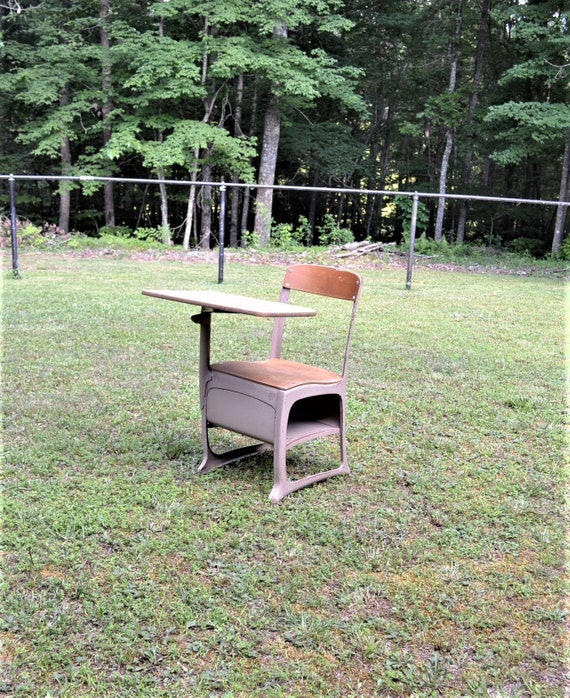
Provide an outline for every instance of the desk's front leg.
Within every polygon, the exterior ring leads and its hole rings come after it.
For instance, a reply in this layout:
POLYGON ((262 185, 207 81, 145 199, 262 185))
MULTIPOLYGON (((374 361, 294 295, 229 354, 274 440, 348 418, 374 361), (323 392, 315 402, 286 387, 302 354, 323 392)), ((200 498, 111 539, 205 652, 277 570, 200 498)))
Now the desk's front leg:
POLYGON ((208 394, 208 386, 211 378, 210 359, 211 321, 212 311, 203 309, 201 313, 192 317, 193 321, 200 325, 199 387, 200 393, 200 403, 202 418, 202 435, 203 459, 198 469, 199 473, 204 474, 216 468, 252 455, 264 452, 271 447, 265 443, 260 443, 244 447, 232 449, 223 453, 217 453, 212 449, 209 439, 209 429, 212 425, 208 422, 208 410, 207 406, 208 394))
POLYGON ((199 368, 199 383, 201 408, 204 409, 205 391, 205 387, 209 377, 210 369, 210 355, 211 333, 211 320, 212 312, 203 309, 200 314, 192 316, 192 321, 200 325, 200 345, 199 368))
POLYGON ((199 374, 199 388, 202 429, 202 438, 203 458, 198 470, 202 473, 206 472, 210 469, 209 464, 215 456, 210 447, 208 433, 209 424, 207 418, 207 387, 210 376, 210 356, 211 334, 211 321, 212 311, 208 311, 203 308, 201 313, 191 317, 192 321, 200 325, 199 374))

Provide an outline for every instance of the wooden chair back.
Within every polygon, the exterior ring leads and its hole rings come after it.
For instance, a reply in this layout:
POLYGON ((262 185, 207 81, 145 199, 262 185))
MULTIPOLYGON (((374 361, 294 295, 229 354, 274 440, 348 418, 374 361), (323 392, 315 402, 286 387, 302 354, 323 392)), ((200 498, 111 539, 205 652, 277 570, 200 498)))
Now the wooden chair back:
POLYGON ((359 275, 350 271, 340 270, 330 267, 304 264, 292 266, 287 269, 283 283, 283 289, 294 290, 346 300, 356 301, 358 297, 362 283, 359 275))
MULTIPOLYGON (((291 290, 298 291, 352 302, 352 310, 344 354, 342 375, 346 377, 348 358, 356 309, 362 285, 362 278, 356 273, 331 267, 307 264, 290 266, 285 273, 280 296, 280 302, 288 302, 291 290)), ((270 358, 280 358, 284 326, 284 319, 278 317, 274 323, 270 353, 270 358)))

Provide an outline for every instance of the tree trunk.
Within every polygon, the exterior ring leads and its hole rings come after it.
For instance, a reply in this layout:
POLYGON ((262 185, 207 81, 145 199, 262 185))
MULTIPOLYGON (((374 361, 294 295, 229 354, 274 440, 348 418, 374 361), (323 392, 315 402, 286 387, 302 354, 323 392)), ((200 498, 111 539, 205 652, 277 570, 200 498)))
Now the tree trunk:
MULTIPOLYGON (((200 246, 203 249, 210 249, 212 221, 212 187, 208 184, 203 184, 201 192, 201 212, 202 210, 201 221, 200 246)), ((210 182, 212 170, 210 163, 206 162, 202 169, 202 182, 210 182)), ((205 158, 210 158, 209 148, 205 158)))
MULTIPOLYGON (((446 199, 442 196, 446 193, 448 167, 453 145, 453 130, 452 126, 448 126, 446 130, 446 142, 442 159, 440 171, 439 186, 439 193, 442 197, 438 199, 438 203, 434 239, 438 242, 442 240, 443 232, 443 225, 446 202, 446 199)), ((457 72, 459 57, 459 42, 461 34, 462 18, 463 0, 459 0, 458 5, 455 32, 452 43, 451 52, 452 56, 448 92, 453 93, 456 87, 457 72)))
MULTIPOLYGON (((245 234, 248 228, 249 208, 250 207, 251 191, 249 187, 244 189, 243 196, 241 221, 240 224, 240 229, 241 247, 245 246, 245 234)), ((256 74, 254 85, 254 89, 251 104, 250 124, 248 134, 250 138, 255 134, 257 115, 258 91, 258 77, 256 74)))
MULTIPOLYGON (((109 57, 110 42, 106 27, 110 10, 110 0, 100 0, 100 40, 102 52, 102 91, 104 101, 102 107, 103 131, 103 142, 106 146, 111 137, 111 128, 109 122, 109 116, 112 110, 112 106, 109 96, 111 88, 111 67, 109 57)), ((106 226, 115 226, 115 215, 113 195, 113 182, 104 182, 104 217, 106 226)))
MULTIPOLYGON (((448 128, 446 136, 446 143, 441 164, 439 184, 439 194, 443 196, 446 192, 446 187, 448 167, 453 145, 453 133, 451 128, 448 128)), ((441 242, 443 235, 443 226, 446 203, 446 199, 442 196, 438 201, 434 238, 436 242, 441 242)))
MULTIPOLYGON (((232 187, 230 194, 230 228, 229 243, 230 247, 237 247, 238 239, 239 215, 240 191, 239 187, 232 187)), ((236 101, 234 119, 234 136, 238 138, 243 135, 242 128, 242 107, 244 82, 243 72, 236 79, 236 101)), ((233 183, 238 183, 239 179, 235 173, 232 178, 233 183)))
MULTIPOLYGON (((69 182, 61 181, 59 189, 60 196, 59 201, 59 219, 58 226, 59 230, 68 233, 69 229, 71 201, 71 191, 69 182)), ((63 134, 60 146, 61 172, 62 176, 68 176, 71 168, 71 150, 69 137, 65 134, 63 134)), ((68 93, 67 88, 63 88, 60 93, 59 99, 60 107, 65 107, 68 102, 68 93)))
MULTIPOLYGON (((271 93, 268 106, 265 115, 262 148, 258 179, 259 187, 257 191, 254 231, 259 237, 261 247, 267 245, 270 239, 272 215, 273 189, 262 188, 262 185, 274 185, 281 124, 280 119, 279 100, 276 94, 271 93)), ((273 40, 286 40, 288 35, 287 26, 283 21, 274 26, 273 35, 273 40)))
MULTIPOLYGON (((59 219, 58 226, 59 230, 68 233, 69 231, 71 200, 71 190, 68 182, 62 181, 60 185, 59 214, 59 219)), ((68 172, 71 164, 71 152, 69 139, 67 136, 63 136, 60 148, 61 157, 62 173, 64 175, 68 172)))
MULTIPOLYGON (((172 244, 168 210, 168 201, 166 187, 163 182, 159 182, 161 221, 161 226, 162 240, 163 244, 168 245, 172 244)), ((164 24, 163 17, 160 15, 158 27, 160 38, 164 37, 164 24)), ((159 180, 163 180, 165 177, 164 167, 157 167, 157 176, 159 180)), ((161 144, 163 141, 163 132, 159 130, 158 139, 161 144)), ((159 100, 159 112, 162 112, 162 100, 159 100)))
MULTIPOLYGON (((163 182, 159 182, 160 200, 161 222, 161 228, 163 229, 163 233, 169 229, 168 204, 166 188, 165 184, 163 182)), ((159 168, 158 172, 158 176, 161 181, 164 177, 164 174, 162 168, 159 168)), ((170 244, 169 239, 165 241, 165 244, 170 244)))
MULTIPOLYGON (((160 201, 161 221, 162 242, 166 245, 170 245, 172 244, 169 221, 168 208, 168 201, 166 187, 163 182, 159 182, 160 201)), ((164 179, 164 172, 163 168, 158 168, 157 173, 159 181, 160 180, 164 179)))
MULTIPOLYGON (((366 187, 370 190, 377 189, 377 181, 376 174, 378 167, 379 143, 379 126, 381 118, 383 98, 380 105, 376 110, 376 121, 367 140, 368 144, 368 166, 370 174, 367 176, 366 187)), ((372 224, 375 217, 377 196, 369 194, 366 197, 364 226, 367 239, 370 235, 372 224)))
MULTIPOLYGON (((185 229, 183 240, 183 248, 186 252, 189 248, 189 246, 192 229, 196 195, 196 184, 191 184, 189 193, 185 229)), ((194 151, 194 162, 193 169, 191 173, 191 180, 195 183, 198 172, 198 168, 199 148, 197 147, 194 151)))
MULTIPOLYGON (((565 202, 570 201, 570 139, 568 139, 565 146, 560 187, 559 202, 565 202)), ((568 211, 568 206, 557 206, 555 225, 551 251, 552 256, 556 255, 562 242, 565 223, 568 211)))
MULTIPOLYGON (((473 83, 468 105, 467 118, 467 125, 468 133, 461 177, 461 192, 465 194, 471 179, 473 156, 473 139, 472 128, 473 116, 479 100, 479 92, 483 79, 485 60, 485 52, 488 34, 490 9, 492 0, 484 0, 481 10, 473 75, 473 83)), ((460 201, 456 238, 456 243, 463 243, 464 239, 467 216, 467 203, 464 199, 460 201)))
MULTIPOLYGON (((310 239, 306 241, 310 245, 316 244, 316 229, 315 231, 316 224, 317 202, 318 193, 316 191, 312 191, 310 197, 310 201, 308 221, 310 232, 310 239)), ((319 173, 319 169, 316 167, 312 169, 310 176, 310 183, 311 187, 318 187, 320 174, 319 173)))
MULTIPOLYGON (((162 181, 159 181, 160 204, 161 218, 161 224, 162 240, 165 245, 170 245, 172 244, 169 220, 168 207, 168 202, 166 186, 162 181)), ((164 169, 161 167, 157 167, 157 176, 159 180, 163 180, 165 177, 164 169)), ((163 139, 163 135, 161 131, 159 134, 159 142, 162 143, 163 139)))
POLYGON ((246 242, 246 238, 245 233, 247 232, 248 224, 249 210, 251 195, 251 191, 249 187, 244 189, 243 196, 242 208, 242 212, 240 226, 240 245, 245 248, 246 242))
MULTIPOLYGON (((391 104, 387 107, 384 95, 376 107, 376 126, 372 135, 369 151, 369 166, 374 173, 378 172, 377 176, 370 176, 367 185, 369 189, 384 189, 389 168, 389 162, 394 117, 396 113, 399 90, 397 88, 395 97, 391 104), (382 147, 380 148, 381 133, 384 133, 382 147)), ((375 195, 367 195, 366 210, 364 221, 366 236, 377 240, 380 236, 382 208, 382 197, 375 195), (372 230, 374 225, 376 229, 372 230)))
MULTIPOLYGON (((240 187, 232 187, 230 193, 230 227, 229 246, 235 249, 238 245, 239 214, 239 207, 241 195, 240 187)), ((234 177, 232 181, 237 184, 238 178, 234 177)))
POLYGON ((257 191, 254 232, 258 235, 261 247, 267 245, 270 239, 272 214, 273 188, 263 188, 263 185, 274 185, 280 133, 279 101, 276 96, 272 95, 265 114, 262 149, 258 179, 259 187, 257 191))
POLYGON ((60 185, 60 198, 59 213, 58 230, 63 233, 68 233, 69 231, 70 212, 71 204, 71 192, 68 184, 63 181, 60 185))
MULTIPOLYGON (((187 211, 185 230, 183 241, 183 249, 188 251, 190 238, 193 226, 194 215, 196 196, 196 185, 192 184, 190 188, 187 211)), ((209 94, 203 101, 205 112, 201 122, 205 124, 209 123, 215 103, 215 93, 209 94)), ((191 172, 192 181, 195 182, 198 175, 200 149, 197 145, 194 150, 193 159, 193 166, 191 172)), ((206 84, 209 63, 208 59, 208 55, 205 51, 202 56, 201 79, 201 86, 206 84)), ((204 19, 203 34, 204 38, 208 38, 210 29, 207 17, 204 19)))

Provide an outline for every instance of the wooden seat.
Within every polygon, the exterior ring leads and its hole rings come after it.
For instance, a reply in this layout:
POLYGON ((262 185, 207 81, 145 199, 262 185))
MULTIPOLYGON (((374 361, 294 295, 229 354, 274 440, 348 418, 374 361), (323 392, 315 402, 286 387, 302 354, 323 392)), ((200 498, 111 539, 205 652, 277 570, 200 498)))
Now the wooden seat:
POLYGON ((343 377, 334 372, 300 363, 281 359, 269 359, 264 361, 254 362, 228 362, 212 364, 210 370, 240 377, 260 384, 270 386, 284 390, 313 383, 320 384, 335 384, 343 377))
POLYGON ((359 275, 349 271, 314 265, 295 265, 286 270, 279 300, 288 303, 291 290, 345 300, 352 305, 346 333, 342 373, 281 358, 285 319, 275 318, 268 360, 261 361, 232 361, 209 364, 205 367, 201 382, 202 436, 204 455, 199 471, 205 473, 224 464, 273 448, 274 454, 274 483, 270 495, 271 501, 277 502, 290 492, 335 475, 349 473, 346 451, 345 421, 346 413, 345 407, 348 359, 354 319, 362 282, 359 275), (286 453, 292 446, 311 439, 333 435, 339 436, 340 463, 334 468, 293 480, 287 478, 286 453), (259 442, 253 446, 236 449, 220 454, 215 453, 210 446, 209 429, 219 427, 251 437, 259 442))

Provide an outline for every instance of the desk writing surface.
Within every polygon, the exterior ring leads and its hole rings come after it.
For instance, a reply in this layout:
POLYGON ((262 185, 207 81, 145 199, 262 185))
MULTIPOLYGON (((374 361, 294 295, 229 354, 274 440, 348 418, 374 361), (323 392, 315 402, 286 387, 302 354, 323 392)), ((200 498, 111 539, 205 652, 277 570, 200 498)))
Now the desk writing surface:
POLYGON ((263 317, 308 317, 316 315, 316 311, 309 308, 290 304, 216 291, 207 290, 199 291, 177 290, 142 290, 143 295, 200 306, 207 309, 220 312, 238 313, 263 317))

